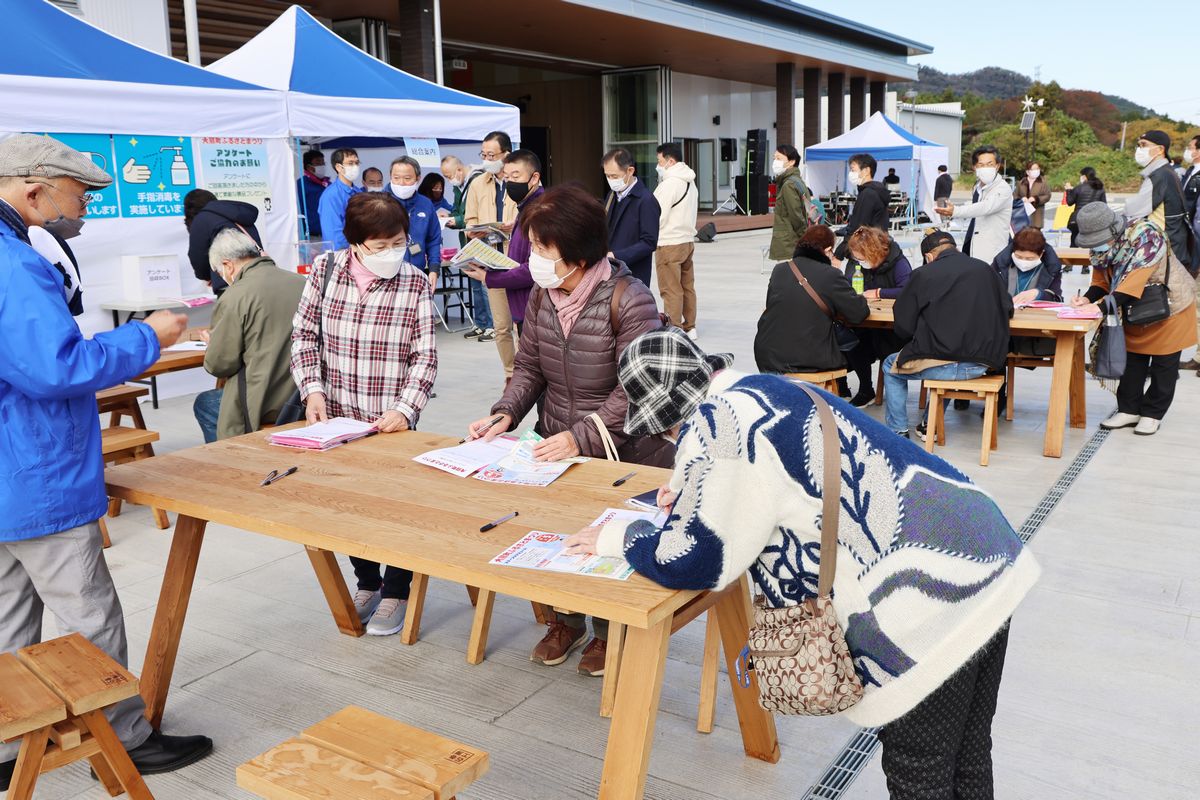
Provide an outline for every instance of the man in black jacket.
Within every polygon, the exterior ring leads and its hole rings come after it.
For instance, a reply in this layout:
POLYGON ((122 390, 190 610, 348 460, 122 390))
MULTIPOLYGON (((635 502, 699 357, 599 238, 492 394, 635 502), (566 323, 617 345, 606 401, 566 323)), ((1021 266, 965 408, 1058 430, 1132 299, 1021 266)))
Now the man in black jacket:
MULTIPOLYGON (((1012 299, 989 264, 958 252, 953 236, 946 232, 938 231, 925 237, 920 246, 927 264, 914 272, 894 306, 894 333, 910 340, 901 351, 884 359, 886 424, 897 434, 908 437, 907 400, 907 382, 915 380, 967 380, 980 377, 990 370, 1004 370, 1009 344, 1009 320, 1013 313, 1012 299)), ((923 422, 916 430, 923 439, 925 426, 923 422)))
POLYGON ((262 243, 260 234, 255 226, 258 210, 255 206, 241 201, 219 200, 205 190, 197 189, 187 194, 193 198, 190 205, 199 207, 191 216, 185 215, 185 222, 189 235, 188 257, 196 278, 210 284, 215 294, 220 296, 228 286, 220 275, 212 272, 209 262, 209 249, 217 233, 225 228, 236 227, 244 231, 261 247, 262 243), (207 195, 213 197, 205 202, 207 195))
POLYGON ((610 191, 606 204, 610 251, 609 255, 625 263, 633 274, 649 288, 652 274, 653 258, 659 236, 660 206, 652 193, 636 175, 634 156, 626 148, 616 148, 606 153, 602 160, 602 165, 610 191))
POLYGON ((946 165, 940 165, 938 168, 938 176, 935 182, 934 193, 934 197, 935 201, 944 199, 948 200, 951 196, 954 184, 953 177, 948 173, 948 169, 946 165))
POLYGON ((856 200, 846 225, 838 234, 844 237, 836 252, 836 256, 840 259, 846 258, 847 248, 846 242, 852 233, 861 226, 868 226, 887 231, 890 225, 890 219, 888 210, 891 199, 890 191, 884 184, 874 179, 877 163, 874 157, 866 153, 853 156, 849 161, 849 182, 858 187, 856 200))

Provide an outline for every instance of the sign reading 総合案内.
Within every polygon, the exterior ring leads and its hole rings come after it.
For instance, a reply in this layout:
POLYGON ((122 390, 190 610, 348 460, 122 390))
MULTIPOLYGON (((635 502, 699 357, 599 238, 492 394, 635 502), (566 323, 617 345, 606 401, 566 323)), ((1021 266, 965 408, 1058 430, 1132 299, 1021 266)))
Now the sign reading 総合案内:
POLYGON ((406 154, 414 159, 424 168, 439 169, 441 160, 440 149, 437 138, 426 138, 404 137, 404 142, 406 154))

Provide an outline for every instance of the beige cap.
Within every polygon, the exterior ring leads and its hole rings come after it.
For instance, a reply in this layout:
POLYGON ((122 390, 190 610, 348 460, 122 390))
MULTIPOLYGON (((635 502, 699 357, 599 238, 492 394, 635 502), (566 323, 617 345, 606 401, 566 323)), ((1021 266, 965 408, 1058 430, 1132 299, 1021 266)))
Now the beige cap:
POLYGON ((100 168, 88 157, 49 136, 28 134, 18 134, 0 140, 0 177, 33 177, 44 178, 67 177, 76 179, 90 188, 100 189, 109 186, 113 181, 113 177, 100 168))

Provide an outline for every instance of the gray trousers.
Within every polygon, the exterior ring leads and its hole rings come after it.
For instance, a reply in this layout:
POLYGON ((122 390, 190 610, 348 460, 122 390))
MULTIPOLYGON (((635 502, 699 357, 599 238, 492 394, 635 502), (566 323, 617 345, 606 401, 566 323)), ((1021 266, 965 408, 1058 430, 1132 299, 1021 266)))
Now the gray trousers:
MULTIPOLYGON (((56 618, 59 636, 77 631, 123 666, 127 666, 127 646, 122 609, 102 551, 99 524, 90 523, 63 532, 23 541, 0 542, 0 652, 11 652, 42 641, 43 610, 48 607, 56 618)), ((129 750, 143 743, 153 730, 144 716, 145 706, 140 694, 107 708, 106 713, 122 743, 129 750)), ((0 762, 17 758, 20 740, 9 744, 0 744, 0 762)))

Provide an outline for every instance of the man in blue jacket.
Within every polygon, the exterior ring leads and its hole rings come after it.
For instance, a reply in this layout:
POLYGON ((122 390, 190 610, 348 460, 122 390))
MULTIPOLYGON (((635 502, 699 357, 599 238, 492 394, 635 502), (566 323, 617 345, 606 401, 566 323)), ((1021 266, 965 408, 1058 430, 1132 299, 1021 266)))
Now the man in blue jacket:
POLYGON ((359 178, 361 166, 358 154, 354 149, 335 149, 330 158, 336 177, 322 192, 318 205, 320 224, 323 239, 332 243, 336 250, 346 249, 349 245, 343 233, 346 209, 350 197, 365 190, 356 184, 359 178))
POLYGON ((660 207, 652 192, 637 178, 633 154, 625 148, 616 148, 606 153, 601 162, 610 190, 606 203, 610 248, 609 256, 624 262, 635 276, 649 288, 652 274, 653 258, 659 235, 660 207))
MULTIPOLYGON (((61 633, 78 631, 124 666, 128 660, 122 608, 101 550, 101 533, 96 521, 107 511, 100 429, 94 393, 136 377, 157 359, 161 348, 177 342, 186 327, 187 317, 164 311, 86 340, 69 312, 62 275, 29 245, 29 228, 83 218, 91 189, 107 187, 113 180, 88 158, 49 137, 22 134, 0 141, 0 418, 5 432, 0 437, 0 652, 12 652, 41 641, 44 609, 55 613, 61 633)), ((105 711, 141 774, 168 771, 190 764, 211 752, 213 742, 205 736, 171 737, 153 730, 145 718, 145 705, 137 694, 105 711)), ((0 746, 0 791, 8 789, 20 742, 0 746)))
POLYGON ((402 156, 395 159, 390 166, 390 181, 387 190, 405 209, 409 216, 408 247, 407 260, 414 266, 426 273, 432 285, 436 286, 437 275, 441 264, 442 236, 441 226, 432 200, 416 192, 420 183, 421 167, 415 159, 409 156, 402 156))

